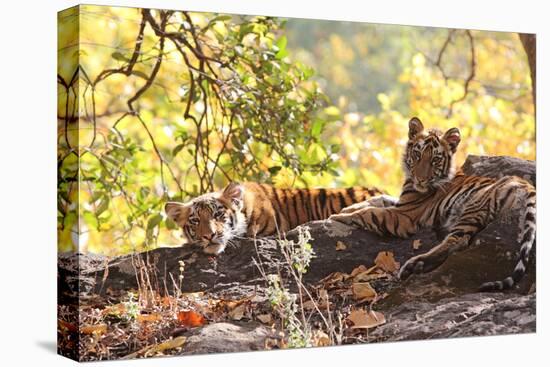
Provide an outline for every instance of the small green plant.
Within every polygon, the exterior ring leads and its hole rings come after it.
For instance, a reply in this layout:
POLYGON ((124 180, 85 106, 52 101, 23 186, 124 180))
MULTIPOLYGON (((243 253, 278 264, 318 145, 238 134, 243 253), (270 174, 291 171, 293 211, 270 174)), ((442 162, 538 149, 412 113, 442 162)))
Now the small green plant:
POLYGON ((126 311, 124 315, 127 320, 128 321, 132 321, 136 319, 140 312, 139 303, 136 298, 135 294, 131 292, 128 292, 128 301, 124 302, 123 303, 125 307, 125 311, 126 311))
POLYGON ((308 227, 298 227, 298 238, 297 242, 285 239, 281 239, 277 240, 280 248, 287 261, 297 272, 299 276, 306 273, 311 260, 314 256, 314 252, 310 243, 309 242, 312 238, 308 227))
MULTIPOLYGON (((315 255, 310 242, 312 239, 308 226, 298 227, 298 237, 296 241, 283 238, 276 239, 280 251, 283 256, 285 272, 290 274, 291 279, 296 285, 298 290, 298 294, 291 293, 288 287, 286 287, 280 274, 266 274, 261 264, 256 264, 268 284, 267 292, 268 298, 272 308, 280 316, 287 338, 287 346, 291 348, 313 346, 313 330, 305 314, 303 305, 305 293, 309 299, 313 301, 312 297, 302 282, 302 277, 307 271, 311 261, 315 255)), ((316 310, 320 313, 320 309, 316 310)))
POLYGON ((268 284, 267 292, 270 303, 273 309, 278 313, 282 320, 288 339, 287 344, 289 348, 308 347, 312 346, 311 341, 312 332, 310 327, 307 323, 303 324, 298 317, 298 310, 297 295, 290 293, 288 289, 283 286, 282 281, 279 275, 272 274, 267 276, 268 284))

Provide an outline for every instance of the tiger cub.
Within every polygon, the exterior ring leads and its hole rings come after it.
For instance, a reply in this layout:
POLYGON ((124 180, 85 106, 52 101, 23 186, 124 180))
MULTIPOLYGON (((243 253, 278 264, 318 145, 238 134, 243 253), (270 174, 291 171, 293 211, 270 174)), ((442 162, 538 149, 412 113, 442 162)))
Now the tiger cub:
POLYGON ((436 129, 425 130, 421 121, 415 117, 409 121, 409 137, 403 159, 403 165, 406 178, 401 194, 394 206, 382 208, 368 207, 355 210, 344 209, 340 214, 333 215, 329 219, 350 224, 355 224, 382 235, 392 235, 402 237, 409 237, 422 227, 440 227, 448 230, 448 234, 443 241, 426 253, 410 258, 401 269, 399 275, 400 279, 407 279, 411 274, 429 272, 441 265, 451 253, 467 248, 472 241, 472 237, 500 215, 515 207, 523 207, 519 238, 520 243, 519 260, 512 274, 502 281, 488 282, 481 285, 480 290, 484 291, 508 289, 518 282, 525 273, 530 251, 535 241, 536 190, 530 183, 518 177, 510 176, 498 179, 465 175, 462 171, 455 172, 453 159, 461 138, 459 130, 453 127, 444 133, 436 129))
POLYGON ((364 201, 373 196, 381 194, 378 189, 358 187, 343 189, 278 189, 266 184, 247 182, 242 184, 231 183, 223 191, 203 194, 186 203, 168 202, 165 206, 166 215, 180 226, 187 241, 200 246, 206 254, 219 255, 233 239, 242 236, 266 236, 285 232, 301 224, 314 220, 326 219, 332 214, 338 213, 341 209, 352 204, 364 201))

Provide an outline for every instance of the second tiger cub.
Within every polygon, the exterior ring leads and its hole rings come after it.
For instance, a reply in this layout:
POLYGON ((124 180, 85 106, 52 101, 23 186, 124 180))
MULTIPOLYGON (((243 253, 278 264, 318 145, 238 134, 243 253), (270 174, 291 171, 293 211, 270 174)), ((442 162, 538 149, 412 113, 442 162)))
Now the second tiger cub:
POLYGON ((165 206, 166 214, 182 228, 184 236, 189 243, 198 244, 206 254, 220 254, 233 239, 243 236, 267 236, 285 232, 301 224, 314 220, 326 219, 331 215, 339 212, 343 208, 381 194, 379 190, 372 188, 357 187, 344 189, 323 188, 311 189, 279 189, 266 184, 247 182, 242 184, 231 183, 222 191, 204 194, 186 203, 168 202, 165 206))

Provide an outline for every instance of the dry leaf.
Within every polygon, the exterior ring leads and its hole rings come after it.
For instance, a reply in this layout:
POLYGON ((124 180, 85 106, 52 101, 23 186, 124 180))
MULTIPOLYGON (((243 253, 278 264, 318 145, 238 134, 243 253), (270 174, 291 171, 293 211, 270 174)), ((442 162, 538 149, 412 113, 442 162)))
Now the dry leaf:
POLYGON ((165 296, 161 297, 161 305, 165 307, 171 307, 172 303, 172 298, 169 296, 165 296))
POLYGON ((261 322, 265 324, 270 324, 272 321, 272 315, 270 314, 260 314, 262 315, 257 315, 256 318, 261 322))
POLYGON ((137 320, 140 322, 154 322, 158 321, 162 319, 161 315, 157 313, 154 313, 150 314, 143 314, 137 315, 137 320))
POLYGON ((334 286, 336 282, 337 283, 342 282, 348 278, 349 278, 349 275, 341 272, 336 272, 330 274, 321 280, 320 283, 324 285, 324 287, 329 287, 334 286))
POLYGON ((126 313, 126 307, 123 303, 119 303, 119 304, 112 305, 107 307, 101 311, 102 316, 109 315, 117 316, 119 317, 124 314, 126 313))
POLYGON ((281 339, 278 339, 269 337, 265 339, 265 344, 264 346, 266 350, 277 349, 284 349, 284 344, 283 346, 284 341, 281 337, 281 339))
POLYGON ((202 292, 198 291, 200 292, 193 292, 183 293, 182 296, 188 298, 196 299, 200 299, 204 296, 204 292, 202 292))
POLYGON ((331 305, 330 301, 327 305, 327 300, 325 299, 323 299, 316 303, 315 302, 311 300, 308 300, 303 303, 303 306, 305 310, 316 310, 315 305, 316 304, 317 304, 317 308, 318 308, 321 310, 326 310, 328 304, 329 306, 331 305))
POLYGON ((161 352, 170 349, 181 347, 186 341, 186 337, 180 336, 154 345, 148 346, 140 350, 125 356, 121 359, 133 359, 141 355, 145 357, 153 355, 155 353, 161 352))
POLYGON ((365 265, 359 265, 358 267, 354 268, 350 274, 351 277, 354 277, 359 274, 365 272, 369 270, 365 265))
POLYGON ((66 330, 70 332, 77 332, 78 330, 77 326, 75 324, 62 320, 58 320, 58 327, 63 330, 66 330))
POLYGON ((364 265, 360 265, 353 270, 350 275, 353 279, 354 282, 359 282, 364 280, 361 279, 365 279, 371 272, 377 268, 377 266, 376 265, 371 267, 367 269, 364 265))
POLYGON ((353 296, 355 300, 363 302, 364 301, 368 301, 372 300, 376 297, 377 293, 376 292, 369 283, 365 282, 360 282, 362 283, 354 283, 352 284, 352 288, 353 296))
POLYGON ((367 282, 372 280, 384 278, 388 278, 389 277, 388 273, 383 272, 379 273, 377 272, 375 273, 363 272, 354 277, 354 282, 367 282))
POLYGON ((392 273, 396 272, 399 268, 399 263, 395 261, 394 257, 393 252, 389 251, 381 251, 383 252, 379 252, 375 260, 375 264, 381 269, 387 272, 392 273))
POLYGON ((416 239, 415 241, 414 239, 412 246, 414 250, 418 250, 420 248, 422 244, 420 239, 416 239))
POLYGON ((177 313, 177 317, 178 321, 183 325, 189 327, 198 327, 203 325, 207 323, 204 317, 198 313, 194 311, 181 311, 177 313))
POLYGON ((229 315, 232 319, 237 321, 242 319, 244 315, 246 307, 246 305, 244 302, 229 312, 229 315))
POLYGON ((367 329, 375 327, 384 324, 386 321, 384 315, 381 313, 376 311, 358 310, 353 310, 347 318, 347 319, 353 323, 352 329, 367 329))
POLYGON ((85 334, 102 334, 106 332, 107 330, 107 325, 105 324, 98 324, 96 325, 90 325, 84 326, 80 328, 80 333, 85 334))
POLYGON ((336 251, 342 251, 347 249, 347 248, 346 244, 341 241, 337 241, 336 246, 336 251))
POLYGON ((313 344, 316 346, 329 346, 330 344, 330 339, 327 334, 320 330, 316 330, 314 333, 313 338, 313 344))

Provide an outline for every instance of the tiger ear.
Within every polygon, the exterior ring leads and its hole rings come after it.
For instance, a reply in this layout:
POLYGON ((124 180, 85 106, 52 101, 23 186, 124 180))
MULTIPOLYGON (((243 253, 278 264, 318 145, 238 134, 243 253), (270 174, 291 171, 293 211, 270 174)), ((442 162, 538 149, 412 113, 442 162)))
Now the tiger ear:
POLYGON ((409 131, 408 136, 409 134, 409 139, 412 139, 417 135, 424 130, 424 127, 421 121, 418 117, 413 117, 409 122, 409 131))
POLYGON ((167 202, 165 205, 165 212, 170 219, 181 226, 183 226, 187 222, 190 212, 190 206, 182 203, 176 202, 167 202))
POLYGON ((242 186, 238 183, 234 182, 231 182, 224 190, 222 194, 223 197, 229 200, 234 204, 238 206, 241 206, 244 191, 242 186))
POLYGON ((443 139, 448 143, 451 148, 452 152, 455 153, 456 149, 460 142, 461 138, 460 132, 458 128, 451 128, 443 135, 443 139))

